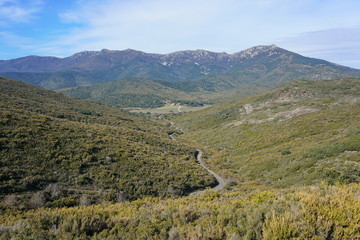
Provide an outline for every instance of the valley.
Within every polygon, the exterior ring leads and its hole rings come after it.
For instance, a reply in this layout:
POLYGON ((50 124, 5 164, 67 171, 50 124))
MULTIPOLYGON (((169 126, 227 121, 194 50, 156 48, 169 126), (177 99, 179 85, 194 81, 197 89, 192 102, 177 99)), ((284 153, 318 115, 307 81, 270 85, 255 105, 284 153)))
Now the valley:
POLYGON ((108 50, 84 52, 66 58, 28 57, 0 62, 0 96, 0 239, 252 239, 360 239, 359 219, 360 214, 360 71, 316 59, 307 58, 272 45, 254 47, 234 54, 216 53, 202 50, 177 52, 168 54, 149 54, 133 50, 117 51, 108 50))
POLYGON ((211 106, 210 105, 198 106, 191 106, 172 103, 168 104, 165 104, 164 106, 156 108, 124 108, 124 110, 126 110, 132 113, 137 113, 164 114, 170 114, 174 113, 175 114, 183 112, 183 113, 187 112, 191 112, 201 110, 211 106))
POLYGON ((183 144, 171 141, 168 136, 166 128, 127 113, 115 108, 74 99, 13 80, 1 78, 0 86, 1 90, 1 174, 1 195, 6 198, 13 196, 15 200, 10 204, 27 209, 34 207, 31 201, 33 196, 42 195, 34 206, 71 206, 78 205, 81 198, 88 199, 86 204, 99 203, 103 201, 117 202, 119 194, 125 199, 132 200, 148 196, 176 196, 185 195, 195 189, 215 184, 215 180, 200 166, 195 162, 194 149, 183 144))

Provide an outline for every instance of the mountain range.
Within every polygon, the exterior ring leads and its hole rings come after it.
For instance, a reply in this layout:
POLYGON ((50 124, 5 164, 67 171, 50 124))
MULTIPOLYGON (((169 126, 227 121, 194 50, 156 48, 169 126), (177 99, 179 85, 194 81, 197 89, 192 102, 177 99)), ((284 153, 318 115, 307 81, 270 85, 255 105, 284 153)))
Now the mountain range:
MULTIPOLYGON (((277 86, 283 83, 297 79, 308 79, 312 80, 327 79, 334 79, 344 77, 360 77, 360 70, 342 66, 322 60, 302 56, 273 45, 268 46, 257 46, 232 54, 211 52, 203 50, 187 51, 181 51, 168 54, 151 54, 130 49, 122 51, 108 50, 81 52, 65 58, 30 56, 16 59, 0 61, 0 75, 30 83, 49 89, 58 89, 80 87, 79 89, 64 90, 63 93, 76 97, 107 103, 115 101, 107 99, 106 90, 102 95, 100 90, 109 85, 95 85, 110 81, 118 81, 117 85, 127 84, 132 79, 136 79, 136 88, 148 88, 148 81, 156 82, 160 89, 166 89, 171 92, 177 92, 177 95, 185 97, 171 97, 157 93, 158 99, 153 101, 163 104, 167 101, 182 100, 186 101, 190 100, 196 103, 220 102, 225 95, 225 100, 236 98, 268 88, 277 86), (213 93, 225 93, 220 97, 213 97, 213 93), (81 86, 94 86, 93 88, 84 90, 81 86), (100 95, 103 100, 93 95, 100 95)), ((118 95, 117 105, 129 107, 142 105, 138 101, 130 99, 144 97, 144 92, 135 91, 130 97, 129 104, 119 104, 124 98, 129 100, 129 96, 118 95)), ((127 88, 130 92, 134 89, 127 88)))

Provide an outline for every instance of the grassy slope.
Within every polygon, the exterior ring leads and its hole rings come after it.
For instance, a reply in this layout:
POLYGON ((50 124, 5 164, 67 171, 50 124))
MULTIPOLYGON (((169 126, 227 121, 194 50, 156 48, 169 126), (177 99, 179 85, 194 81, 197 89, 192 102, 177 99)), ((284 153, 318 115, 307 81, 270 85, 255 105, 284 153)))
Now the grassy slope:
POLYGON ((269 92, 211 108, 177 117, 173 120, 186 132, 185 137, 199 142, 214 149, 217 153, 210 163, 221 170, 225 175, 233 177, 243 181, 254 180, 282 187, 296 185, 311 184, 324 180, 331 182, 360 182, 360 121, 360 107, 359 103, 360 95, 360 79, 341 79, 328 81, 310 81, 302 80, 289 83, 269 92))
POLYGON ((38 205, 55 206, 70 206, 79 204, 82 196, 85 204, 97 202, 104 200, 118 201, 120 191, 129 199, 134 199, 146 196, 168 196, 184 194, 192 189, 211 185, 215 180, 195 162, 193 149, 170 140, 167 129, 112 107, 74 99, 27 84, 12 80, 0 78, 0 160, 1 198, 12 198, 16 205, 34 207, 38 205))

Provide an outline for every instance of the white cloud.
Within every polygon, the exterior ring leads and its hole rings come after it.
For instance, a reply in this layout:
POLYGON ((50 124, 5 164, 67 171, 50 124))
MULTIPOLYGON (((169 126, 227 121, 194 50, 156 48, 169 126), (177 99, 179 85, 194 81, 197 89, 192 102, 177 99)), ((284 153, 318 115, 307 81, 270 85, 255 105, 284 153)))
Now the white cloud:
POLYGON ((41 0, 26 1, 12 0, 0 0, 0 20, 4 23, 9 21, 14 22, 28 22, 33 18, 35 14, 39 12, 43 3, 41 0))
MULTIPOLYGON (((358 61, 359 43, 359 33, 356 26, 360 25, 360 16, 357 11, 360 7, 360 0, 330 0, 326 1, 310 0, 165 0, 78 0, 69 3, 69 9, 58 14, 61 23, 61 35, 55 30, 43 39, 34 38, 29 42, 39 54, 65 56, 82 50, 119 49, 132 48, 148 52, 163 53, 188 49, 204 49, 214 51, 236 52, 255 45, 275 43, 285 48, 308 56, 317 57, 344 64, 351 62, 352 66, 358 61)), ((23 4, 19 4, 19 0, 0 0, 0 6, 16 6, 22 9, 32 10, 23 4)), ((19 10, 19 15, 27 15, 19 10)), ((28 15, 34 15, 29 10, 28 15)), ((51 0, 47 1, 49 7, 51 0)))
POLYGON ((76 45, 87 46, 90 48, 125 48, 129 47, 138 48, 144 47, 144 50, 154 50, 161 51, 159 46, 172 45, 183 43, 195 38, 207 30, 208 24, 212 21, 212 17, 217 14, 218 6, 212 1, 196 1, 191 4, 189 0, 181 1, 165 1, 161 0, 124 2, 124 1, 105 1, 105 4, 98 5, 93 2, 86 5, 80 4, 80 8, 60 14, 60 16, 64 21, 69 22, 81 23, 85 25, 83 28, 72 30, 70 34, 65 36, 65 42, 76 45), (100 44, 106 44, 106 46, 100 46, 100 44))
POLYGON ((24 43, 30 39, 27 39, 14 34, 10 32, 2 31, 1 30, 0 35, 1 39, 6 43, 8 44, 11 43, 14 45, 19 46, 24 46, 24 43))
POLYGON ((21 57, 19 56, 24 56, 23 52, 26 52, 32 54, 36 54, 36 52, 30 53, 37 48, 33 48, 36 46, 34 43, 32 38, 30 38, 19 36, 13 33, 4 31, 0 31, 0 43, 1 47, 0 50, 0 54, 2 57, 2 59, 11 59, 15 55, 21 57), (7 50, 11 48, 11 51, 7 50))
MULTIPOLYGON (((354 18, 360 19, 356 11, 343 13, 336 11, 335 5, 339 7, 339 1, 331 0, 326 3, 313 0, 254 0, 250 1, 240 0, 184 0, 180 1, 158 0, 138 0, 128 1, 106 0, 102 1, 90 0, 86 1, 82 0, 77 2, 77 8, 58 14, 64 22, 81 24, 81 28, 74 29, 66 35, 62 37, 62 41, 73 46, 73 50, 110 48, 119 49, 131 47, 146 51, 165 52, 183 49, 205 48, 211 50, 218 49, 232 52, 258 44, 271 44, 275 39, 298 34, 302 32, 312 31, 350 25, 354 22, 354 18)), ((345 10, 346 4, 340 4, 339 10, 345 10)), ((350 0, 344 0, 348 5, 350 0)))
MULTIPOLYGON (((64 42, 78 46, 77 49, 86 47, 90 49, 97 49, 105 47, 118 49, 131 47, 146 51, 165 52, 183 49, 206 48, 212 50, 216 49, 231 50, 239 49, 241 45, 247 46, 244 42, 248 41, 253 37, 260 34, 256 28, 261 28, 261 24, 267 24, 263 16, 272 3, 278 5, 281 0, 267 0, 245 1, 225 0, 221 1, 215 0, 191 0, 175 1, 159 0, 147 1, 143 0, 133 1, 123 1, 107 0, 100 4, 96 1, 87 2, 81 1, 76 9, 64 12, 59 15, 64 22, 71 22, 83 24, 83 28, 74 30, 64 38, 64 42), (231 44, 228 42, 236 42, 231 44), (102 46, 99 44, 107 44, 102 46)), ((262 27, 263 31, 269 28, 262 27)))
POLYGON ((288 38, 280 40, 276 43, 285 48, 302 54, 308 56, 325 59, 341 64, 358 68, 360 68, 360 26, 356 27, 350 28, 341 28, 324 30, 304 33, 288 38))

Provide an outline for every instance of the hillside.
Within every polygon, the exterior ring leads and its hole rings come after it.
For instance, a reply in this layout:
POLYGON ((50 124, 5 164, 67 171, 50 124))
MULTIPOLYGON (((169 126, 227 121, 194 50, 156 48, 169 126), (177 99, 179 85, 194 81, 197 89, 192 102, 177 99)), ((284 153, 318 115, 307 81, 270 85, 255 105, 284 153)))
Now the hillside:
POLYGON ((360 121, 360 79, 340 79, 336 80, 317 81, 301 80, 288 83, 268 92, 214 107, 173 118, 174 124, 186 133, 184 137, 208 147, 209 151, 214 153, 214 157, 208 160, 208 164, 222 172, 226 176, 238 183, 253 181, 278 187, 283 187, 314 184, 324 180, 330 183, 341 182, 341 183, 360 182, 360 121))
POLYGON ((167 129, 112 107, 79 100, 19 82, 1 78, 1 96, 0 148, 1 152, 1 193, 5 193, 0 204, 0 239, 7 239, 227 239, 231 240, 244 239, 360 239, 359 221, 360 217, 360 174, 359 170, 360 132, 359 116, 360 79, 344 79, 321 81, 297 80, 261 94, 192 113, 173 116, 177 134, 175 142, 169 139, 167 129), (184 138, 207 153, 206 165, 227 177, 228 185, 221 191, 208 190, 196 196, 180 196, 192 189, 214 184, 214 180, 196 164, 193 158, 193 149, 180 144, 184 138))
POLYGON ((34 84, 45 88, 54 89, 92 85, 103 82, 126 78, 145 78, 175 82, 183 82, 177 90, 198 91, 202 89, 210 91, 228 90, 245 85, 261 84, 272 87, 298 78, 311 79, 333 79, 343 77, 360 77, 360 70, 353 69, 328 62, 323 60, 305 57, 278 47, 272 46, 258 46, 232 54, 211 52, 203 50, 189 51, 181 51, 168 54, 150 54, 129 49, 122 51, 106 50, 81 52, 65 58, 29 56, 0 62, 0 72, 2 76, 9 77, 34 84), (195 85, 189 88, 185 82, 198 80, 195 85), (226 84, 221 83, 226 79, 226 84))
POLYGON ((167 87, 155 81, 156 80, 137 78, 131 78, 129 79, 121 79, 86 87, 77 87, 66 89, 61 89, 58 91, 72 97, 98 102, 119 107, 134 107, 153 108, 162 106, 167 102, 195 103, 199 102, 196 97, 189 94, 190 93, 183 92, 173 88, 167 87))
POLYGON ((215 179, 196 163, 194 155, 195 149, 171 140, 168 135, 168 129, 129 114, 116 108, 75 99, 14 80, 0 78, 0 180, 1 199, 8 206, 18 206, 26 208, 85 205, 107 201, 113 202, 141 198, 145 196, 179 196, 184 195, 196 189, 215 184, 215 179))

